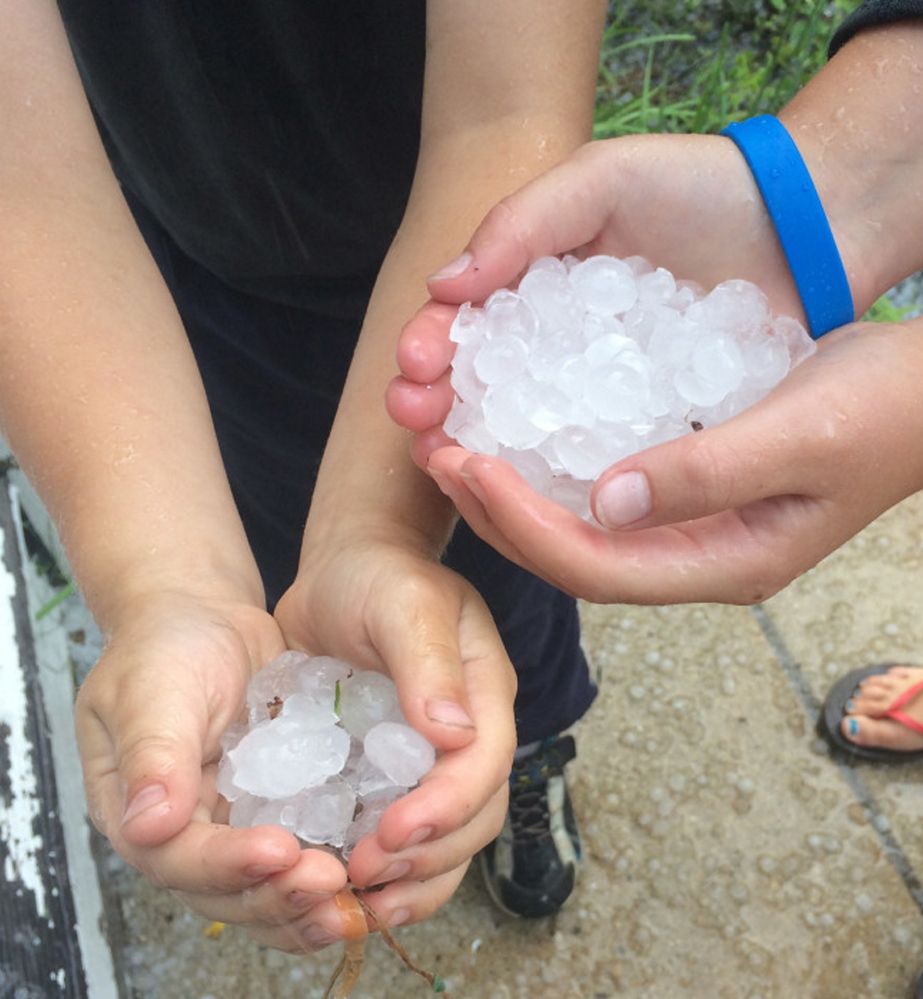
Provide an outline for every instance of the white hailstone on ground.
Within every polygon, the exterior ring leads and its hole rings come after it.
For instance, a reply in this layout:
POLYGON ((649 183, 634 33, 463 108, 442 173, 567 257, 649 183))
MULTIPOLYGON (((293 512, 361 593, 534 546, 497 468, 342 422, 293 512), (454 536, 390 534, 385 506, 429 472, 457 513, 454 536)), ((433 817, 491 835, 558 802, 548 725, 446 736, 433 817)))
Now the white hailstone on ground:
POLYGON ((248 723, 230 725, 224 736, 217 780, 218 791, 231 802, 230 825, 237 827, 277 824, 310 843, 334 846, 345 858, 362 836, 374 830, 386 807, 417 784, 435 763, 435 750, 429 742, 406 723, 399 706, 395 685, 387 676, 369 671, 355 671, 341 660, 286 651, 251 679, 247 695, 248 723))
POLYGON ((772 316, 767 299, 755 285, 741 280, 726 281, 707 293, 691 282, 678 282, 663 268, 654 269, 645 259, 595 256, 586 259, 546 257, 534 262, 515 290, 499 289, 482 306, 462 305, 452 326, 451 339, 457 343, 451 381, 457 397, 443 427, 448 435, 473 452, 506 458, 535 490, 590 519, 589 496, 594 480, 608 467, 636 451, 724 421, 761 399, 816 347, 796 319, 772 316))

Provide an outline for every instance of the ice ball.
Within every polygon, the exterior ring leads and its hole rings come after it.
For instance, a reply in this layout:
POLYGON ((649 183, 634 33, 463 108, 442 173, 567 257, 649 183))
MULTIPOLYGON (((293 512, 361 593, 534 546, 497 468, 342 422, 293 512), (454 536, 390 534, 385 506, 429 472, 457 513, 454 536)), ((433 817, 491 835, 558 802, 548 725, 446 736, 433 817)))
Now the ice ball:
POLYGON ((393 780, 395 784, 408 787, 413 786, 431 769, 435 761, 435 752, 431 744, 421 735, 408 725, 394 722, 382 722, 369 730, 364 740, 365 753, 371 763, 393 780))
POLYGON ((253 677, 247 691, 248 722, 231 724, 224 737, 216 784, 219 791, 231 804, 229 824, 241 828, 262 824, 279 825, 311 844, 325 844, 339 851, 344 859, 362 836, 374 830, 385 808, 416 785, 435 763, 435 749, 403 719, 394 682, 382 673, 356 670, 341 660, 288 651, 253 677))
POLYGON ((594 481, 607 467, 637 451, 726 420, 761 399, 816 348, 803 326, 791 317, 773 316, 764 293, 749 281, 729 280, 706 292, 639 257, 619 258, 597 255, 584 259, 543 257, 533 263, 516 289, 500 289, 479 308, 468 302, 459 309, 450 334, 457 345, 450 376, 457 398, 443 426, 446 433, 469 451, 506 458, 535 490, 590 520, 589 495, 594 481))

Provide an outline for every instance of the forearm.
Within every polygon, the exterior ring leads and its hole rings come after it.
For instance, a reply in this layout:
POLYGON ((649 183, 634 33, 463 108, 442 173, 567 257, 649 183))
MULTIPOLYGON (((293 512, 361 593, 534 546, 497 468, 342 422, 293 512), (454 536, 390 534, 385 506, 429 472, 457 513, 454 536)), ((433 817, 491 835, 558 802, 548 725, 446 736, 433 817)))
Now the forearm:
POLYGON ((911 20, 863 30, 847 43, 779 115, 794 138, 810 170, 833 228, 859 313, 896 282, 923 267, 923 240, 919 237, 923 216, 923 108, 919 88, 923 74, 923 20, 911 20))
MULTIPOLYGON (((405 220, 380 272, 325 454, 308 526, 324 523, 326 533, 334 522, 339 530, 372 531, 376 521, 392 540, 396 526, 408 531, 406 540, 433 553, 444 545, 454 515, 450 505, 410 461, 408 434, 389 420, 384 409, 385 387, 397 371, 395 359, 396 339, 403 325, 426 300, 426 277, 446 260, 454 257, 488 208, 510 190, 530 163, 536 172, 541 169, 542 157, 524 141, 518 149, 510 142, 503 165, 467 148, 445 149, 432 159, 451 162, 423 164, 405 220), (512 179, 506 163, 517 165, 512 179)), ((483 133, 484 143, 494 143, 496 137, 483 133)))
MULTIPOLYGON (((426 277, 462 250, 475 226, 497 201, 570 153, 589 138, 603 4, 581 3, 584 21, 572 10, 565 19, 580 24, 556 31, 563 43, 553 50, 563 65, 544 65, 538 75, 528 53, 538 58, 545 41, 519 38, 519 53, 485 52, 503 33, 494 33, 492 43, 462 23, 481 24, 476 16, 465 19, 465 10, 478 4, 435 4, 431 11, 421 151, 411 197, 401 227, 379 274, 324 459, 308 523, 307 544, 332 532, 382 532, 393 540, 398 529, 413 546, 432 553, 441 549, 453 519, 453 508, 411 462, 408 434, 390 421, 384 407, 385 388, 396 371, 396 343, 402 327, 427 299, 426 277), (486 62, 483 71, 469 64, 468 53, 486 62), (567 52, 574 58, 569 70, 565 64, 567 52)), ((542 30, 553 36, 557 27, 548 23, 542 30)), ((496 9, 512 10, 518 4, 510 3, 496 9)))
MULTIPOLYGON (((92 262, 47 251, 34 256, 28 245, 11 250, 6 240, 0 254, 0 273, 9 275, 2 293, 3 330, 0 345, 0 427, 55 520, 82 591, 101 625, 106 628, 120 606, 158 587, 212 590, 217 597, 232 578, 259 601, 259 585, 222 469, 202 389, 178 319, 150 261, 128 233, 113 232, 110 248, 94 239, 92 262)), ((48 225, 99 224, 99 215, 76 220, 69 212, 48 225)), ((52 230, 48 233, 57 244, 68 235, 52 230)), ((75 240, 69 246, 86 248, 86 241, 75 240)), ((3 209, 9 232, 11 214, 3 209)))
MULTIPOLYGON (((3 379, 0 403, 0 427, 56 522, 81 589, 100 624, 106 627, 117 607, 156 588, 210 589, 236 574, 258 601, 259 588, 223 473, 193 360, 185 354, 178 319, 146 297, 145 262, 119 249, 126 272, 112 296, 132 295, 132 305, 111 300, 103 290, 107 276, 114 285, 116 273, 81 265, 71 279, 70 268, 46 253, 39 267, 22 266, 2 294, 4 326, 0 355, 3 379)), ((17 257, 1 253, 0 270, 15 269, 17 257)))
POLYGON ((121 608, 159 587, 242 591, 259 600, 259 584, 224 477, 201 384, 180 320, 110 171, 59 25, 51 9, 23 4, 4 25, 2 107, 8 127, 0 155, 0 321, 0 428, 53 516, 82 590, 103 628, 113 627, 121 608))

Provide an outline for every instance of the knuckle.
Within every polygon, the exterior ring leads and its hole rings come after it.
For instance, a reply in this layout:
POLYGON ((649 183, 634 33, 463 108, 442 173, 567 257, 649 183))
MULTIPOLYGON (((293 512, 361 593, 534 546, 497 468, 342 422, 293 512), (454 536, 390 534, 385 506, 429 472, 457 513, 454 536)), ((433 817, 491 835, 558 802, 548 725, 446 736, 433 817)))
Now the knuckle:
POLYGON ((728 465, 724 455, 713 444, 693 439, 688 446, 680 451, 677 470, 681 478, 686 495, 685 500, 688 504, 690 499, 698 506, 706 507, 713 504, 719 507, 726 503, 733 493, 732 483, 728 479, 726 470, 728 465))

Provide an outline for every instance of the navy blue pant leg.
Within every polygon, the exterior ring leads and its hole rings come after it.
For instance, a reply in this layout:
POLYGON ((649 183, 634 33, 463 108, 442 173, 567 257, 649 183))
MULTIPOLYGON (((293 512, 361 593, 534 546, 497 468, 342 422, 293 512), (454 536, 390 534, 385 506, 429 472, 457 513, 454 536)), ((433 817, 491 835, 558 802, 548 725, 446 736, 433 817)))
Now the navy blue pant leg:
POLYGON ((462 520, 456 529, 444 561, 471 582, 488 604, 516 672, 519 683, 515 706, 518 741, 523 745, 560 732, 584 715, 597 693, 580 642, 580 626, 576 600, 511 562, 482 540, 462 520))
MULTIPOLYGON (((223 459, 240 514, 262 575, 271 608, 295 577, 304 523, 318 469, 359 330, 359 321, 322 316, 238 292, 186 257, 139 204, 131 206, 175 299, 202 374, 223 459)), ((596 693, 581 646, 576 601, 504 558, 461 523, 446 554, 444 562, 471 582, 488 604, 519 678, 515 717, 521 745, 560 731, 584 715, 596 693)))

